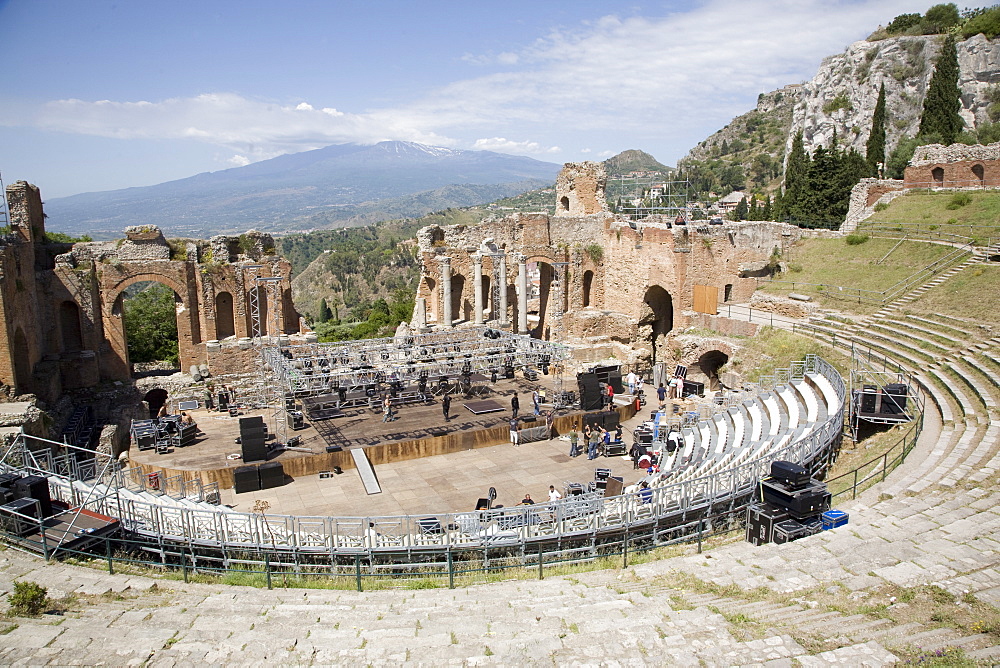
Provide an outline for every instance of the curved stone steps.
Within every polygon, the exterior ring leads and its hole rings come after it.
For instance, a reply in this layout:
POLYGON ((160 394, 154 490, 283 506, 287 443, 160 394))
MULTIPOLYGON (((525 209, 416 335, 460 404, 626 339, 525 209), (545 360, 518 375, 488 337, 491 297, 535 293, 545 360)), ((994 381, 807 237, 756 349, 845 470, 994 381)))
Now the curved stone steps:
POLYGON ((977 335, 971 330, 954 322, 944 322, 937 320, 931 315, 907 313, 904 317, 909 320, 913 320, 920 323, 932 326, 937 329, 930 330, 940 336, 947 336, 951 338, 973 339, 977 335), (941 332, 942 328, 949 331, 941 332))
POLYGON ((937 329, 924 325, 930 324, 912 320, 909 315, 902 319, 887 319, 883 321, 908 331, 920 332, 921 340, 931 343, 936 347, 943 347, 949 349, 953 349, 956 342, 966 346, 973 335, 949 328, 947 332, 942 332, 939 325, 937 329), (928 336, 933 338, 927 339, 928 336))
POLYGON ((955 350, 955 346, 950 346, 933 341, 924 337, 909 333, 905 331, 905 327, 895 321, 886 320, 878 323, 868 323, 865 327, 865 331, 872 331, 882 335, 888 335, 893 337, 893 339, 898 341, 897 336, 906 335, 906 341, 916 342, 916 346, 910 346, 924 354, 937 355, 942 355, 947 354, 955 350), (894 323, 893 326, 881 323, 890 323, 894 323))

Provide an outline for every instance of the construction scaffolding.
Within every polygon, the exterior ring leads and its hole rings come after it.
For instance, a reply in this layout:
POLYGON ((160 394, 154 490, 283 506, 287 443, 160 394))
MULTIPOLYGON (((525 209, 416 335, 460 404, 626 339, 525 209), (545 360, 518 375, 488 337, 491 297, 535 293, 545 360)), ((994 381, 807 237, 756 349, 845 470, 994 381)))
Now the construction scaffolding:
POLYGON ((922 411, 924 399, 913 374, 887 358, 852 346, 851 369, 848 386, 849 394, 848 420, 853 441, 857 442, 860 423, 891 425, 910 422, 922 411))
POLYGON ((691 185, 689 181, 670 181, 662 177, 656 178, 650 176, 638 177, 623 176, 609 177, 606 186, 606 197, 612 211, 635 220, 641 219, 651 215, 684 216, 686 220, 689 216, 691 197, 691 185))

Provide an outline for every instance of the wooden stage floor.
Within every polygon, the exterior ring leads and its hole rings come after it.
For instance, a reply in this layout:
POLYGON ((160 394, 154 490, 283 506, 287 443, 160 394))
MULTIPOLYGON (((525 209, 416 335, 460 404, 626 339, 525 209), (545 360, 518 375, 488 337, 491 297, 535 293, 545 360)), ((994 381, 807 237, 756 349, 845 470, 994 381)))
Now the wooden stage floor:
MULTIPOLYGON (((270 512, 283 514, 361 516, 463 511, 474 509, 476 499, 485 496, 490 486, 498 490, 497 504, 516 505, 527 492, 537 501, 546 501, 550 483, 561 490, 565 482, 588 482, 594 478, 594 468, 607 467, 629 484, 640 478, 630 459, 617 457, 588 461, 585 455, 570 459, 568 441, 558 439, 514 446, 508 444, 377 465, 374 469, 383 491, 379 494, 367 495, 357 470, 347 469, 343 474, 321 479, 316 475, 301 476, 279 488, 236 495, 232 489, 221 490, 223 503, 248 512, 258 498, 270 503, 270 512)), ((544 388, 551 397, 553 377, 540 375, 537 383, 518 379, 497 381, 493 394, 481 398, 493 398, 505 408, 502 412, 475 415, 462 406, 470 400, 453 395, 450 422, 444 421, 440 404, 403 406, 394 422, 382 423, 382 416, 366 408, 347 408, 345 417, 322 420, 299 431, 288 431, 288 437, 300 436, 302 446, 316 453, 324 452, 327 445, 342 445, 345 449, 425 437, 444 431, 475 430, 506 424, 510 417, 510 393, 518 391, 521 416, 532 414, 531 391, 536 387, 544 388)), ((227 455, 238 452, 239 419, 222 413, 199 410, 190 412, 203 432, 194 444, 161 456, 152 451, 129 451, 134 462, 178 470, 199 470, 242 466, 243 461, 227 459, 227 455)), ((271 461, 312 456, 305 452, 285 451, 271 461)), ((565 388, 575 390, 575 381, 565 381, 565 388)), ((264 411, 249 411, 245 415, 263 415, 264 411)))

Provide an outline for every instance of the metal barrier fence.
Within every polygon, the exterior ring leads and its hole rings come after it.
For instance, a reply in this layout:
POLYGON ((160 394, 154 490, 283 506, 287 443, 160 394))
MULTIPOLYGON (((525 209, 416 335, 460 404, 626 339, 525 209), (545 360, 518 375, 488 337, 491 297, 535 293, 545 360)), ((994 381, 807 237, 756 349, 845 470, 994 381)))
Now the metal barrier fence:
POLYGON ((419 516, 309 517, 234 512, 224 508, 193 508, 121 493, 115 474, 91 485, 52 472, 53 498, 122 520, 125 538, 108 539, 105 548, 110 569, 116 562, 138 562, 194 572, 256 574, 292 576, 354 577, 359 584, 363 578, 405 573, 462 579, 472 572, 538 567, 592 560, 619 553, 627 563, 629 553, 729 531, 741 523, 744 510, 759 480, 769 473, 770 462, 777 458, 801 463, 821 475, 831 464, 842 436, 846 387, 843 379, 828 362, 811 354, 806 360, 763 380, 761 387, 772 387, 812 371, 823 375, 834 388, 841 406, 800 440, 745 463, 704 476, 610 498, 588 495, 533 506, 419 516))

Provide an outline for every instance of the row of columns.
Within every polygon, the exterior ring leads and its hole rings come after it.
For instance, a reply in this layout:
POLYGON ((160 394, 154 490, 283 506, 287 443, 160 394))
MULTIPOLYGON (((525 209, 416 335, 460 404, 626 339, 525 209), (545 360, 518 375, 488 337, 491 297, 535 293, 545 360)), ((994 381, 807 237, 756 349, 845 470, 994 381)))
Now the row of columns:
MULTIPOLYGON (((453 327, 454 317, 452 306, 451 267, 451 257, 441 255, 438 259, 441 276, 441 303, 439 324, 448 327, 453 327)), ((514 254, 513 258, 518 266, 516 285, 518 303, 517 334, 528 334, 527 317, 527 257, 522 254, 514 254)), ((474 267, 474 324, 479 325, 484 323, 483 275, 483 254, 477 253, 472 256, 474 267)), ((500 326, 506 327, 508 306, 507 287, 507 254, 501 254, 496 256, 498 266, 496 279, 499 286, 499 312, 500 326)))

